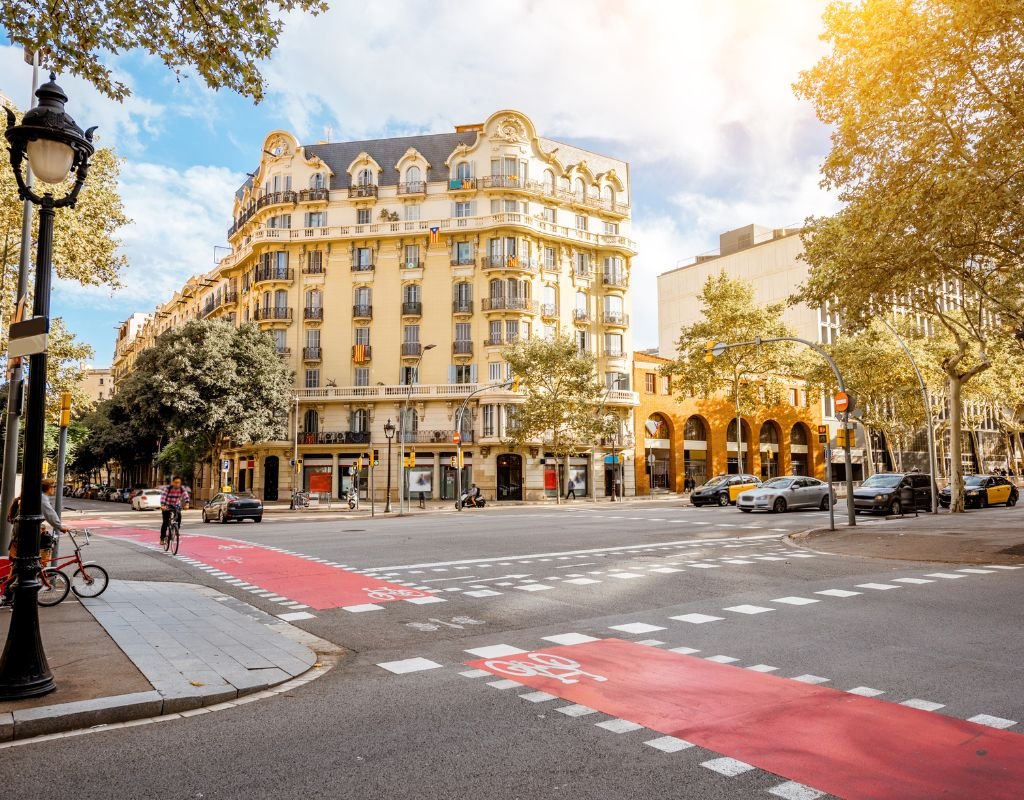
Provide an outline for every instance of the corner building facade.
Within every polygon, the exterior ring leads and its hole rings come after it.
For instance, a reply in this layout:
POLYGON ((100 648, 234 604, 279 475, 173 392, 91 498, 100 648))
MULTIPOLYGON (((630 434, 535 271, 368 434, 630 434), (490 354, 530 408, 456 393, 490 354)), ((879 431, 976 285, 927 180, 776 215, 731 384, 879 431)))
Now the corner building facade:
MULTIPOLYGON (((541 137, 525 114, 501 110, 479 125, 461 126, 453 133, 303 146, 287 131, 269 133, 254 177, 236 193, 229 239, 233 251, 210 274, 197 277, 157 313, 133 349, 169 327, 191 318, 226 317, 238 324, 254 322, 271 336, 280 355, 296 376, 288 439, 236 447, 220 454, 229 464, 229 482, 271 500, 286 499, 293 490, 325 485, 327 472, 336 498, 355 484, 365 499, 372 483, 367 462, 356 475, 359 456, 376 448, 381 460, 372 477, 374 497, 384 499, 387 468, 386 422, 405 428, 406 448, 416 450, 407 478, 413 498, 454 500, 457 411, 471 394, 461 425, 464 486, 476 482, 490 501, 536 500, 554 494, 556 466, 541 444, 513 451, 504 444, 511 409, 521 398, 498 385, 512 377, 500 349, 516 339, 567 331, 596 358, 599 377, 608 386, 606 408, 620 417, 619 433, 570 460, 573 478, 586 480, 586 493, 611 491, 614 455, 633 449, 632 410, 640 401, 632 388, 629 285, 636 244, 629 238, 629 164, 541 137)), ((391 474, 396 498, 400 469, 397 432, 392 441, 391 474)))

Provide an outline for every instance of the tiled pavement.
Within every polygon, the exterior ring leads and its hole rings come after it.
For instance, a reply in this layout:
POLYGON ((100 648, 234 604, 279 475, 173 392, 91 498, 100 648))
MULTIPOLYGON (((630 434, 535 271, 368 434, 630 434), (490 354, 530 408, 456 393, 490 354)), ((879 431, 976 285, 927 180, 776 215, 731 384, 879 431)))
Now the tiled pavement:
POLYGON ((185 583, 114 581, 102 596, 82 602, 164 699, 164 713, 194 708, 259 690, 305 673, 318 659, 311 649, 284 634, 291 627, 271 616, 213 590, 185 583))

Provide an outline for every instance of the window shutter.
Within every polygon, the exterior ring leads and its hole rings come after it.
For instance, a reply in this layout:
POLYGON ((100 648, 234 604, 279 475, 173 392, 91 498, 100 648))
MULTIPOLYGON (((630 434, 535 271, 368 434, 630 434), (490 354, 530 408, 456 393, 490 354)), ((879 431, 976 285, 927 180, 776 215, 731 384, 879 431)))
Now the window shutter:
POLYGON ((448 384, 456 384, 456 368, 454 365, 450 365, 448 369, 448 384))
POLYGON ((474 200, 469 202, 469 216, 476 216, 476 201, 474 200))
POLYGON ((450 216, 453 218, 457 216, 457 203, 453 202, 451 205, 451 209, 450 216))
POLYGON ((473 363, 470 367, 470 383, 477 383, 477 365, 473 363))

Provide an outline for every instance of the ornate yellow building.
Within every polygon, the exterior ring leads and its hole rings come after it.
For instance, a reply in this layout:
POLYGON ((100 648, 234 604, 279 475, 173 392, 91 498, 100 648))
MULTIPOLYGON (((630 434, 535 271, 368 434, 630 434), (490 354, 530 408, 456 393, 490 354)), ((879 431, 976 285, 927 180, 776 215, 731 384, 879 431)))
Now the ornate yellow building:
MULTIPOLYGON (((539 136, 530 120, 517 111, 498 111, 483 124, 460 126, 453 133, 303 146, 288 132, 276 131, 266 137, 259 166, 236 196, 228 238, 233 250, 211 273, 193 278, 133 336, 122 330, 115 354, 115 378, 130 370, 135 354, 163 331, 195 318, 224 317, 236 323, 255 322, 273 338, 279 353, 295 374, 295 400, 288 439, 225 451, 230 482, 273 501, 310 484, 311 473, 330 473, 335 497, 356 480, 365 497, 370 475, 349 476, 360 455, 377 448, 381 461, 373 477, 376 497, 383 498, 387 454, 386 421, 398 425, 407 401, 406 439, 416 456, 408 477, 414 493, 442 499, 455 498, 454 437, 458 407, 472 395, 462 425, 465 483, 476 482, 489 500, 530 500, 552 494, 554 464, 538 446, 512 452, 503 443, 509 408, 518 398, 501 384, 511 378, 500 351, 508 341, 567 330, 596 357, 600 376, 608 387, 606 407, 622 417, 620 435, 569 462, 576 483, 610 492, 615 469, 604 457, 633 445, 631 410, 639 401, 632 387, 629 286, 635 244, 629 237, 629 164, 539 136)), ((399 432, 393 439, 392 474, 397 485, 399 432)))

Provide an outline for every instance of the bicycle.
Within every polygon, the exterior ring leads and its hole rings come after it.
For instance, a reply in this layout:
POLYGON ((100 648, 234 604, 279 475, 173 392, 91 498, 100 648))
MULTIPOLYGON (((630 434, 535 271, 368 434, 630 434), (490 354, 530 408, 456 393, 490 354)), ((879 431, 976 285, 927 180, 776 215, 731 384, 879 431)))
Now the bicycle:
POLYGON ((295 510, 301 508, 309 507, 309 500, 310 496, 308 492, 296 492, 292 495, 291 502, 291 510, 295 510))
POLYGON ((173 513, 167 527, 166 535, 164 539, 163 546, 165 551, 173 555, 177 555, 179 549, 180 541, 181 506, 172 506, 173 513))
MULTIPOLYGON (((37 597, 37 601, 40 606, 48 607, 57 605, 65 599, 71 588, 71 582, 63 572, 49 567, 38 568, 41 585, 37 597)), ((0 595, 5 597, 18 580, 13 568, 13 561, 7 561, 0 569, 0 595)))
POLYGON ((559 655, 540 653, 527 653, 518 660, 487 660, 484 665, 500 673, 516 677, 525 677, 540 676, 557 680, 564 684, 577 684, 580 678, 587 677, 596 682, 606 682, 607 677, 586 672, 581 669, 579 662, 559 655))
POLYGON ((367 593, 367 600, 388 601, 403 598, 425 597, 427 594, 418 590, 380 588, 376 589, 364 587, 363 591, 367 593))
POLYGON ((103 567, 95 563, 82 561, 81 553, 82 547, 89 545, 91 532, 87 529, 74 529, 67 532, 74 549, 74 555, 59 556, 51 561, 48 570, 55 570, 63 574, 63 569, 74 564, 77 568, 70 578, 70 589, 77 597, 95 598, 102 594, 109 584, 109 575, 103 567), (76 535, 81 536, 81 542, 76 535))

